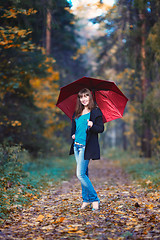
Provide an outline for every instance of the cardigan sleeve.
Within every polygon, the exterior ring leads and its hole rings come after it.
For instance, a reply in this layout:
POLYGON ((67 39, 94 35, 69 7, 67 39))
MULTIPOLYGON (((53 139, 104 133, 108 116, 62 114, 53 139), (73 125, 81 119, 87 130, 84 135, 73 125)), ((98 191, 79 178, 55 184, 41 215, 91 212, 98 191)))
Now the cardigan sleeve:
POLYGON ((98 116, 100 117, 97 117, 95 122, 91 128, 90 127, 90 131, 94 132, 95 133, 102 133, 104 130, 104 126, 102 116, 98 116))
POLYGON ((103 121, 102 114, 101 110, 98 108, 96 110, 96 114, 95 121, 93 125, 90 129, 91 132, 98 133, 102 133, 104 130, 104 125, 103 121))
POLYGON ((74 117, 74 116, 73 114, 72 121, 71 134, 71 138, 73 134, 75 134, 76 129, 76 125, 74 117))

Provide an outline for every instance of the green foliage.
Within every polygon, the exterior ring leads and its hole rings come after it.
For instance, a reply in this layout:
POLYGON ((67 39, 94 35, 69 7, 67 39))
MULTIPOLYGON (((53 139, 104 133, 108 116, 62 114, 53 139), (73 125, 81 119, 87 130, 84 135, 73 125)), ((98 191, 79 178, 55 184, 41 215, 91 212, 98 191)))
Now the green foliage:
MULTIPOLYGON (((64 158, 66 156, 68 156, 70 147, 71 145, 71 141, 67 141, 68 137, 67 135, 65 139, 65 136, 63 136, 63 132, 61 132, 61 136, 59 136, 60 132, 59 131, 58 137, 56 134, 52 136, 51 141, 51 143, 48 143, 49 146, 47 147, 51 149, 51 151, 50 155, 55 156, 55 157, 58 156, 64 158), (51 144, 53 141, 54 145, 52 144, 51 146, 51 144)), ((67 129, 65 128, 63 131, 64 131, 67 129)), ((69 136, 69 133, 68 134, 69 136)))
POLYGON ((0 218, 7 218, 10 213, 11 212, 19 210, 23 207, 21 206, 28 204, 29 200, 32 196, 38 196, 38 192, 36 188, 35 182, 28 178, 27 174, 23 171, 23 162, 25 160, 20 158, 21 147, 19 146, 12 147, 8 146, 5 146, 0 148, 1 152, 0 161, 1 161, 0 168, 0 180, 1 178, 0 185, 0 218))
POLYGON ((159 33, 160 25, 160 20, 156 22, 152 28, 148 36, 148 41, 153 52, 154 52, 156 60, 159 62, 160 62, 160 48, 159 50, 160 42, 160 31, 159 33))
POLYGON ((35 106, 32 94, 33 90, 30 84, 30 79, 36 76, 43 77, 47 75, 46 71, 47 67, 45 63, 46 56, 42 53, 41 49, 34 46, 28 36, 27 29, 23 25, 23 28, 14 26, 18 24, 20 18, 24 15, 30 16, 32 11, 31 9, 26 10, 19 7, 15 3, 14 8, 10 1, 8 4, 4 3, 3 4, 0 9, 2 23, 0 31, 0 63, 1 61, 0 70, 1 74, 0 89, 0 109, 1 113, 0 118, 0 143, 8 142, 12 145, 17 144, 21 144, 33 154, 37 154, 40 149, 45 150, 47 140, 43 136, 43 132, 44 128, 43 123, 44 116, 38 112, 39 109, 35 106))
POLYGON ((2 114, 0 118, 1 118, 1 133, 0 131, 1 139, 2 144, 4 140, 10 143, 10 145, 14 145, 15 143, 19 144, 20 143, 34 155, 36 155, 41 149, 44 153, 47 140, 42 136, 44 127, 43 122, 44 116, 39 113, 37 108, 33 105, 33 101, 32 97, 28 96, 29 97, 24 97, 25 93, 22 89, 18 89, 13 93, 7 93, 3 99, 4 106, 2 104, 1 110, 2 114), (2 137, 5 136, 5 138, 2 137))
POLYGON ((133 179, 141 184, 148 189, 153 189, 151 188, 159 189, 160 183, 159 173, 160 171, 160 163, 159 159, 155 158, 156 157, 149 159, 140 157, 137 152, 124 151, 120 149, 116 148, 118 149, 110 149, 105 153, 105 157, 109 158, 107 159, 112 159, 115 163, 123 168, 125 172, 127 172, 133 179))

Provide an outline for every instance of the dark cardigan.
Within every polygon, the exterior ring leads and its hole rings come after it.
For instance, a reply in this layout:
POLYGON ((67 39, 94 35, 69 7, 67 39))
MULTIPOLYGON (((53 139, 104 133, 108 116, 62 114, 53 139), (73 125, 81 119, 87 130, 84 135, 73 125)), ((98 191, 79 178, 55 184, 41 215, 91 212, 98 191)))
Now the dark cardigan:
MULTIPOLYGON (((100 109, 98 108, 94 108, 91 112, 90 117, 90 121, 94 122, 93 123, 93 126, 89 129, 87 129, 86 145, 85 149, 84 158, 85 160, 89 160, 91 159, 93 160, 100 159, 100 149, 98 139, 98 133, 102 133, 104 130, 104 126, 102 117, 102 113, 100 109)), ((72 122, 71 135, 75 134, 76 129, 76 125, 74 117, 76 115, 74 114, 72 118, 72 122)), ((73 141, 70 150, 70 151, 69 155, 74 154, 74 139, 73 141)))

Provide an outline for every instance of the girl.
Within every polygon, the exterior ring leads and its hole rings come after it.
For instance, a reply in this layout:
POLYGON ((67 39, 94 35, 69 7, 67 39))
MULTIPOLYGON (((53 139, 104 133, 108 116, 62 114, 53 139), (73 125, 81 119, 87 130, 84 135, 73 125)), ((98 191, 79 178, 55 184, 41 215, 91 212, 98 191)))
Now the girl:
POLYGON ((94 160, 96 159, 100 159, 100 150, 98 140, 98 133, 102 133, 104 131, 104 127, 101 110, 97 107, 95 107, 92 95, 89 89, 85 88, 78 92, 76 109, 72 119, 72 125, 71 134, 73 141, 70 151, 70 155, 74 153, 75 155, 77 166, 77 171, 76 169, 77 176, 81 183, 82 191, 82 197, 83 201, 82 205, 80 209, 84 209, 85 208, 92 203, 92 210, 99 210, 99 199, 95 190, 88 176, 88 165, 90 159, 94 160))

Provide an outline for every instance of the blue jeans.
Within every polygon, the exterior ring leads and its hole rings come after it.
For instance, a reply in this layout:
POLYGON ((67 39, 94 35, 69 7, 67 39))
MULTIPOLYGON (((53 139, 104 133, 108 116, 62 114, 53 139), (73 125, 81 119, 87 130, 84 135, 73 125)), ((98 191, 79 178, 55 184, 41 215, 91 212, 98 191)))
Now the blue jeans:
POLYGON ((77 163, 77 167, 76 172, 77 176, 81 183, 82 191, 82 196, 83 202, 90 202, 99 201, 99 199, 95 190, 88 176, 88 168, 89 160, 84 160, 84 155, 85 147, 84 145, 80 145, 74 144, 74 150, 75 158, 77 163))

